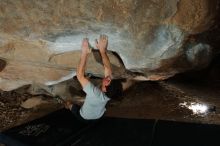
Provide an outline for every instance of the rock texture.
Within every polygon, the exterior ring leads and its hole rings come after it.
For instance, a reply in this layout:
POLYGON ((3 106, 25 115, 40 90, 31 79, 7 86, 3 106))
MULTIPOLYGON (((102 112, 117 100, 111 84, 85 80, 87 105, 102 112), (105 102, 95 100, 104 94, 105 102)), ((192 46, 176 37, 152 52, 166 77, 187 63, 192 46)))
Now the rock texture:
MULTIPOLYGON (((131 72, 140 73, 145 76, 144 80, 162 80, 171 77, 177 73, 196 68, 201 68, 207 66, 212 58, 213 50, 212 45, 201 41, 195 36, 208 30, 214 25, 214 21, 218 10, 218 0, 123 0, 101 0, 97 1, 77 0, 30 0, 26 1, 22 0, 0 0, 0 85, 0 89, 5 90, 12 90, 27 84, 32 84, 53 85, 72 78, 75 74, 75 70, 79 59, 81 39, 85 37, 89 38, 92 46, 94 47, 94 39, 98 38, 99 34, 106 34, 109 38, 109 53, 111 62, 115 72, 114 77, 118 78, 133 76, 131 72)), ((103 76, 102 67, 100 61, 100 57, 96 50, 89 56, 88 68, 87 72, 99 76, 103 76)))

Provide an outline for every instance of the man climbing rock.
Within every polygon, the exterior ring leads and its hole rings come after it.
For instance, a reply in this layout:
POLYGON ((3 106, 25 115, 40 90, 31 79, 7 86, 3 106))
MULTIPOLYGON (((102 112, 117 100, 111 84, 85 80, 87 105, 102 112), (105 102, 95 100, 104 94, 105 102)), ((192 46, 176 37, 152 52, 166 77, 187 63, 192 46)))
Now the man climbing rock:
POLYGON ((101 87, 97 87, 90 82, 85 76, 86 62, 87 62, 88 54, 91 52, 89 42, 87 38, 83 39, 81 49, 81 55, 79 63, 77 69, 77 78, 80 83, 82 87, 84 92, 86 93, 86 97, 84 102, 82 106, 77 105, 70 102, 66 102, 66 107, 71 110, 78 119, 85 121, 91 121, 96 120, 102 117, 106 110, 105 106, 109 100, 115 97, 120 94, 121 94, 122 89, 122 85, 119 81, 115 80, 112 79, 112 71, 109 59, 107 55, 107 53, 108 37, 105 35, 100 35, 100 37, 98 41, 96 39, 96 47, 98 48, 101 55, 102 60, 104 68, 104 77, 102 81, 101 87))

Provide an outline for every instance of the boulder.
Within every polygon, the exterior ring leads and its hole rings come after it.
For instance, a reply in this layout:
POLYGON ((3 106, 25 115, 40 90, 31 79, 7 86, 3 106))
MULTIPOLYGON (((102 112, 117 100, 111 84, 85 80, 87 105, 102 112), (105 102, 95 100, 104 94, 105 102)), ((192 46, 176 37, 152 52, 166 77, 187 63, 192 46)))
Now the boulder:
POLYGON ((196 68, 201 68, 207 66, 211 60, 214 53, 212 45, 207 42, 202 42, 196 37, 194 43, 191 43, 190 36, 203 33, 211 28, 214 24, 216 15, 218 14, 218 0, 123 0, 101 0, 97 1, 79 0, 31 0, 27 1, 19 0, 1 0, 0 6, 0 89, 7 91, 15 89, 28 84, 35 84, 50 86, 69 80, 76 75, 76 68, 80 55, 81 39, 88 37, 93 48, 92 54, 90 54, 86 72, 95 76, 103 77, 103 69, 98 51, 95 48, 94 41, 101 34, 107 34, 109 41, 108 50, 115 78, 130 78, 134 77, 136 73, 141 74, 143 80, 163 80, 175 75, 175 74, 196 68))

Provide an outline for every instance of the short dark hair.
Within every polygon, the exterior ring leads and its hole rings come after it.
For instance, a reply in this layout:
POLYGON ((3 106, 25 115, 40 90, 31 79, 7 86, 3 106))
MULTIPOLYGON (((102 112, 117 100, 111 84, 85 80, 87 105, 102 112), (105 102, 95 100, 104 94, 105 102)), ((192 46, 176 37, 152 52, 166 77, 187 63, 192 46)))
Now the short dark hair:
POLYGON ((106 92, 105 93, 110 99, 114 99, 122 95, 122 89, 123 91, 122 86, 122 85, 121 81, 117 79, 113 79, 112 81, 111 79, 110 85, 106 87, 106 92))

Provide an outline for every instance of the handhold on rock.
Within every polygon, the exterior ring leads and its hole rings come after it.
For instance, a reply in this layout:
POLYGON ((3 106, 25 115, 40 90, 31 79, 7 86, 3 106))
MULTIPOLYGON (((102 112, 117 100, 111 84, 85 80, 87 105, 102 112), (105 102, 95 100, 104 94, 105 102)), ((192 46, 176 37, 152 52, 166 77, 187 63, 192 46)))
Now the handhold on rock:
POLYGON ((0 72, 5 68, 7 63, 6 62, 5 60, 0 59, 0 72))

